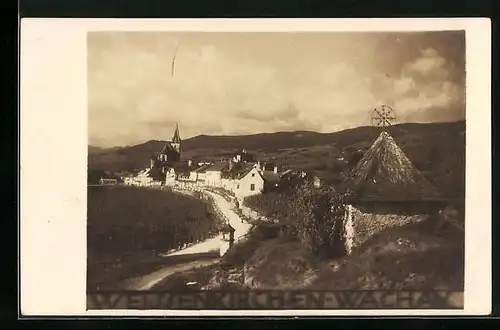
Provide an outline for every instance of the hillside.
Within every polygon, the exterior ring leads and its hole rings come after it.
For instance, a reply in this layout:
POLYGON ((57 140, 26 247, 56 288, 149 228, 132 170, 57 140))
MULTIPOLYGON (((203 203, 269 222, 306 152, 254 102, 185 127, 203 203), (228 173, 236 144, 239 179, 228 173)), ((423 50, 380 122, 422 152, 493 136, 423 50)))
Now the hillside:
MULTIPOLYGON (((374 236, 357 249, 350 255, 337 258, 319 258, 304 248, 297 239, 288 236, 274 237, 265 231, 263 227, 256 227, 245 242, 239 244, 229 253, 225 255, 221 262, 235 288, 252 289, 335 290, 368 290, 372 289, 393 290, 419 290, 438 289, 461 292, 464 288, 464 263, 463 232, 458 232, 452 227, 447 227, 445 231, 436 232, 435 222, 427 221, 420 223, 387 229, 374 236)), ((219 267, 210 266, 177 273, 161 281, 155 288, 159 290, 182 290, 187 282, 195 282, 198 288, 211 289, 221 289, 223 285, 217 275, 221 273, 219 267)), ((460 298, 453 303, 457 306, 463 306, 460 298)))
MULTIPOLYGON (((335 172, 335 159, 344 148, 367 149, 380 133, 382 129, 374 127, 360 127, 332 133, 320 133, 305 131, 268 133, 240 136, 212 136, 202 135, 185 140, 182 144, 183 153, 181 157, 185 159, 191 158, 195 160, 202 158, 216 160, 242 148, 256 154, 257 159, 270 160, 288 167, 321 171, 327 174, 335 172)), ((456 196, 463 196, 465 175, 465 121, 447 123, 417 124, 412 123, 395 125, 387 129, 414 164, 421 171, 446 194, 456 196)), ((89 170, 130 171, 145 168, 149 163, 149 157, 160 150, 163 146, 164 141, 153 140, 135 146, 96 151, 94 147, 90 147, 89 156, 89 170)))
POLYGON ((256 289, 282 288, 280 289, 294 288, 320 290, 345 289, 428 289, 463 290, 463 282, 464 260, 462 235, 451 228, 439 235, 434 234, 434 225, 431 221, 388 229, 374 236, 350 255, 337 259, 318 259, 305 250, 300 243, 286 237, 262 241, 245 262, 245 286, 256 289))
POLYGON ((331 139, 332 133, 320 133, 308 131, 296 131, 294 132, 286 132, 262 133, 250 135, 236 136, 214 136, 200 135, 192 138, 185 141, 185 145, 188 150, 193 149, 241 149, 243 148, 251 150, 274 150, 293 147, 294 148, 307 147, 320 144, 331 143, 331 139))
POLYGON ((160 252, 165 252, 199 240, 203 240, 218 234, 219 220, 211 206, 203 201, 192 197, 156 190, 147 190, 131 187, 92 187, 88 189, 87 226, 87 265, 88 287, 92 287, 97 284, 109 287, 121 277, 126 278, 135 273, 164 265, 165 261, 155 256, 160 252))
POLYGON ((130 171, 141 169, 149 165, 150 156, 159 151, 163 147, 164 141, 151 140, 145 143, 129 147, 120 147, 105 149, 101 149, 98 147, 89 146, 88 165, 89 170, 130 171))
MULTIPOLYGON (((231 151, 245 148, 251 151, 275 152, 281 149, 293 149, 332 144, 346 148, 351 146, 371 144, 380 132, 380 128, 372 127, 358 127, 332 133, 320 133, 307 131, 264 133, 239 136, 215 136, 201 135, 187 139, 182 142, 183 151, 189 154, 196 154, 196 151, 207 150, 231 151)), ((121 147, 105 149, 89 145, 89 155, 91 167, 99 166, 103 169, 112 170, 118 167, 131 170, 130 166, 135 167, 141 167, 147 163, 149 156, 161 149, 165 141, 151 140, 145 143, 129 147, 121 147)), ((396 139, 400 138, 421 140, 427 137, 433 137, 437 134, 446 137, 453 138, 465 131, 465 122, 421 124, 399 124, 388 128, 388 132, 396 139)))

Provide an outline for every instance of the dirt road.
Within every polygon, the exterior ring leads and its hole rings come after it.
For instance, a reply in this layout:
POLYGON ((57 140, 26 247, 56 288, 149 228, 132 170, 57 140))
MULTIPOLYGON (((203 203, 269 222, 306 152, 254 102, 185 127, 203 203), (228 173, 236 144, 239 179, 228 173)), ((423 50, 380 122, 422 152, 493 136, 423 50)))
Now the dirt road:
POLYGON ((248 233, 252 226, 252 225, 242 221, 240 217, 233 209, 234 205, 226 200, 221 196, 215 193, 207 192, 208 194, 212 196, 215 202, 223 213, 228 219, 232 227, 235 228, 235 240, 236 242, 248 233))
POLYGON ((140 291, 149 290, 158 283, 165 278, 178 272, 186 271, 195 268, 208 266, 218 262, 219 258, 215 258, 211 260, 205 260, 195 261, 173 266, 169 266, 161 269, 150 274, 128 280, 124 283, 124 287, 129 290, 140 291))
MULTIPOLYGON (((227 218, 232 227, 235 228, 235 243, 249 231, 252 225, 247 223, 243 223, 242 220, 236 212, 232 209, 233 205, 221 196, 215 193, 206 191, 205 193, 213 197, 214 201, 227 218)), ((205 241, 195 244, 185 249, 169 253, 162 254, 161 256, 170 256, 186 254, 201 253, 209 252, 218 250, 220 246, 220 236, 206 240, 205 241)))
MULTIPOLYGON (((126 281, 124 286, 130 290, 148 290, 165 278, 178 272, 185 271, 194 268, 207 266, 217 262, 220 258, 213 258, 215 259, 194 261, 173 266, 168 266, 149 274, 136 278, 131 279, 126 281)), ((253 226, 243 221, 233 209, 233 205, 221 196, 215 193, 206 191, 210 195, 221 211, 226 217, 233 228, 235 228, 235 243, 251 230, 249 229, 253 226)), ((220 236, 208 239, 202 242, 193 245, 185 249, 159 255, 162 257, 167 257, 179 255, 200 254, 219 250, 220 244, 220 236)))

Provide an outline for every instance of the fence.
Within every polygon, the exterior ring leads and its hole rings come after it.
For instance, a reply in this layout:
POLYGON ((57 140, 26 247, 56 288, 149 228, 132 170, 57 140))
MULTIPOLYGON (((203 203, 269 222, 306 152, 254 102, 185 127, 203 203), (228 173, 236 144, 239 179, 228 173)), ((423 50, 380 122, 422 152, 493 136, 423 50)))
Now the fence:
POLYGON ((236 199, 236 198, 233 193, 227 190, 222 188, 206 187, 203 190, 215 193, 219 195, 225 199, 227 201, 231 203, 235 201, 236 199))

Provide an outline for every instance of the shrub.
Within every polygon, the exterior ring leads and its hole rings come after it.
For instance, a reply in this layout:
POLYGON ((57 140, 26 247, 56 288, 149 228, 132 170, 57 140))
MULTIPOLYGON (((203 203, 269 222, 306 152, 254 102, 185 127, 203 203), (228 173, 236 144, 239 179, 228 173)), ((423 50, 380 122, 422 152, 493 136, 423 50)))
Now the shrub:
POLYGON ((292 191, 280 192, 272 192, 249 197, 244 200, 244 204, 268 218, 277 219, 281 223, 289 226, 287 233, 298 237, 304 246, 315 255, 321 257, 336 254, 340 255, 344 253, 343 234, 344 200, 346 195, 336 192, 333 188, 329 187, 318 189, 309 184, 305 184, 292 191))
POLYGON ((297 191, 274 191, 263 194, 260 194, 247 197, 244 199, 243 204, 251 208, 255 211, 266 217, 280 220, 280 222, 290 222, 291 218, 291 213, 290 204, 295 202, 296 198, 295 195, 297 191))
POLYGON ((305 185, 298 190, 297 199, 292 208, 294 214, 296 231, 303 245, 314 255, 321 257, 344 254, 343 234, 344 201, 345 195, 337 192, 332 188, 328 187, 323 189, 315 189, 308 185, 305 185))

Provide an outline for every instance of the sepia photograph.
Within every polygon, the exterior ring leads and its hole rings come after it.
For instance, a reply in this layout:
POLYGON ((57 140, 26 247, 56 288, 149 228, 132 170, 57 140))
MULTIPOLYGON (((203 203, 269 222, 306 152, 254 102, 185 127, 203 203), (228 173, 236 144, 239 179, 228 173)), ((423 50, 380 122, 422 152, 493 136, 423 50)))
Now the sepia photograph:
POLYGON ((90 31, 86 33, 88 144, 87 173, 86 272, 87 309, 177 310, 366 309, 464 309, 466 158, 466 31, 354 31, 268 32, 90 31))
POLYGON ((488 315, 492 312, 491 115, 491 20, 483 18, 317 19, 59 19, 23 18, 20 31, 19 187, 18 312, 19 318, 68 317, 98 318, 261 317, 399 316, 488 315))

